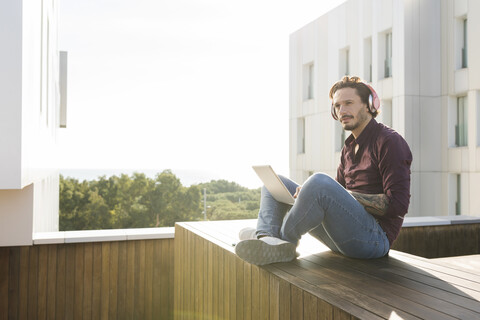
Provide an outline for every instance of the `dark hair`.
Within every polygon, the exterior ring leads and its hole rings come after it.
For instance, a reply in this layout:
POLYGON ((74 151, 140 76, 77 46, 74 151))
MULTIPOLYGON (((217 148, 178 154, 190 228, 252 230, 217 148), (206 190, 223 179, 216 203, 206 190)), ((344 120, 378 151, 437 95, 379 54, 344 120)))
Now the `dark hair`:
POLYGON ((335 93, 339 90, 345 88, 355 88, 357 95, 361 98, 361 102, 366 104, 368 108, 370 114, 375 118, 379 114, 379 110, 374 110, 372 113, 373 107, 370 107, 369 100, 370 94, 371 96, 371 91, 368 87, 363 81, 362 79, 356 76, 348 77, 350 76, 344 76, 341 80, 337 81, 331 88, 329 93, 329 97, 332 101, 335 93))

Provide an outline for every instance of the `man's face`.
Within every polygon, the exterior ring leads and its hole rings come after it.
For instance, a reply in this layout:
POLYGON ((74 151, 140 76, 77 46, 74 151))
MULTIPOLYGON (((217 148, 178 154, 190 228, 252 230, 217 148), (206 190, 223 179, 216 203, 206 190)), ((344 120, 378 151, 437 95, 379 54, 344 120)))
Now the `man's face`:
POLYGON ((345 130, 352 131, 355 137, 357 137, 369 122, 372 116, 368 111, 367 105, 362 102, 360 97, 354 88, 343 88, 336 91, 333 97, 333 102, 337 116, 342 125, 345 130))

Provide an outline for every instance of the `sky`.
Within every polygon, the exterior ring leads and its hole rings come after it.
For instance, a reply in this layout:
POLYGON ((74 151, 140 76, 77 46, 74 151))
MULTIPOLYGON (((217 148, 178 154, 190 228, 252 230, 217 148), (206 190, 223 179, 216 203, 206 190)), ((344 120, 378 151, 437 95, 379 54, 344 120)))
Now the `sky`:
POLYGON ((61 168, 90 169, 151 169, 196 172, 201 182, 217 179, 233 181, 250 188, 258 187, 262 184, 250 167, 256 164, 271 164, 277 172, 289 176, 289 35, 345 1, 343 0, 316 1, 254 0, 233 1, 225 0, 59 0, 59 49, 68 53, 67 129, 61 129, 58 135, 61 168))

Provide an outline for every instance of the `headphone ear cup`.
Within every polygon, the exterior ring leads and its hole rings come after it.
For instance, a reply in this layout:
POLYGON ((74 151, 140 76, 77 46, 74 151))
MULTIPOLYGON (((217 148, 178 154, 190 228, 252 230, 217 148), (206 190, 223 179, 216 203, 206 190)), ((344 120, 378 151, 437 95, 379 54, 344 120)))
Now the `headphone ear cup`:
POLYGON ((380 109, 380 100, 376 92, 368 83, 364 82, 361 82, 364 84, 368 87, 371 93, 369 96, 369 110, 373 113, 374 113, 380 109))
POLYGON ((334 120, 338 120, 338 117, 335 110, 333 103, 331 105, 331 114, 334 120))
POLYGON ((369 112, 373 113, 374 112, 373 107, 373 98, 371 94, 370 94, 368 98, 368 108, 369 112))

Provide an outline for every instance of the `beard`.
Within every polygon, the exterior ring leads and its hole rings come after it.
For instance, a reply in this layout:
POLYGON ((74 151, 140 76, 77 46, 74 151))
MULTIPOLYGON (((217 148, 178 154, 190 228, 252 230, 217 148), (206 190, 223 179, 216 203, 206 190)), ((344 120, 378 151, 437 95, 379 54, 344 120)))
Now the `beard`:
POLYGON ((355 130, 356 129, 366 121, 369 121, 368 112, 369 111, 362 111, 357 114, 357 117, 351 116, 346 116, 342 117, 342 119, 347 118, 354 120, 349 123, 345 124, 343 122, 341 123, 344 130, 349 131, 355 130))

